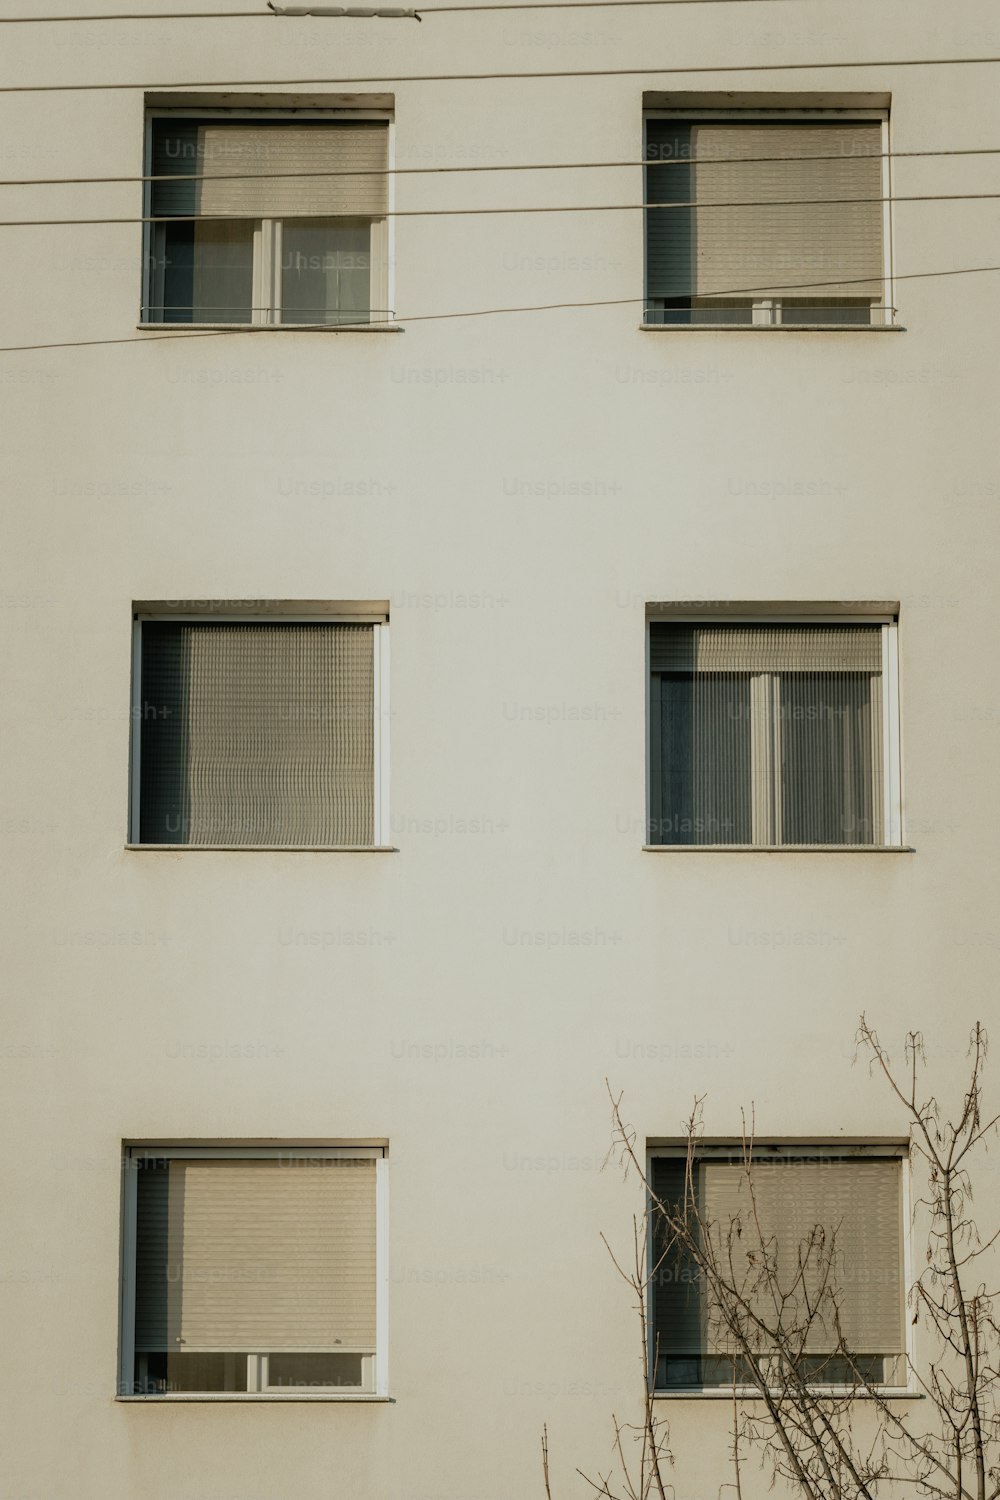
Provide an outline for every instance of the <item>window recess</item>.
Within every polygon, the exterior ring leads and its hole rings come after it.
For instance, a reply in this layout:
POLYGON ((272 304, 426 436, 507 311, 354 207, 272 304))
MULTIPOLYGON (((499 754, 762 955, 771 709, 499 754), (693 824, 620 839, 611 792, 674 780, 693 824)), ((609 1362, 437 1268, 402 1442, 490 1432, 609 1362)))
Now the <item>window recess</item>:
POLYGON ((364 847, 381 845, 388 826, 388 623, 379 619, 179 618, 138 616, 134 623, 132 738, 131 838, 133 844, 238 847, 364 847))
POLYGON ((148 284, 142 319, 148 322, 255 325, 343 326, 387 321, 387 210, 388 122, 376 120, 208 119, 168 116, 151 120, 149 212, 151 223, 148 284))
POLYGON ((893 322, 886 278, 888 171, 886 121, 879 119, 793 118, 773 117, 687 119, 651 117, 646 120, 646 322, 653 325, 754 326, 861 326, 893 322))
MULTIPOLYGON (((716 1148, 694 1159, 691 1184, 702 1239, 712 1246, 730 1284, 766 1329, 782 1338, 813 1385, 852 1387, 860 1380, 887 1387, 905 1386, 904 1287, 904 1148, 865 1149, 864 1154, 807 1145, 778 1152, 758 1142, 749 1177, 740 1150, 716 1148), (729 1245, 737 1247, 730 1268, 729 1245)), ((751 1385, 747 1359, 766 1372, 777 1352, 749 1317, 740 1323, 749 1331, 748 1348, 739 1345, 698 1265, 677 1246, 654 1211, 651 1257, 650 1355, 658 1393, 751 1385)), ((679 1212, 685 1197, 686 1160, 683 1148, 651 1156, 650 1181, 655 1196, 672 1212, 679 1212)))
POLYGON ((126 1155, 121 1394, 155 1397, 194 1395, 370 1395, 384 1392, 382 1268, 380 1261, 383 1155, 380 1149, 235 1151, 131 1150, 126 1155))
POLYGON ((886 846, 900 843, 896 634, 895 624, 678 623, 653 620, 649 630, 650 704, 650 844, 699 846, 886 846))

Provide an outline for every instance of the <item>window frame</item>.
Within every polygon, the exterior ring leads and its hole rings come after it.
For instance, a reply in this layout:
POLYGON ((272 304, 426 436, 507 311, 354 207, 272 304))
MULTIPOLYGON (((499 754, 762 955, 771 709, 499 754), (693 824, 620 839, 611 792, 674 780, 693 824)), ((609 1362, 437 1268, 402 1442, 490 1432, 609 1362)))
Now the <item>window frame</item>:
POLYGON ((646 723, 646 848, 696 852, 719 851, 745 852, 836 851, 864 852, 904 849, 903 817, 898 614, 833 614, 769 611, 762 613, 713 613, 676 611, 648 606, 645 632, 646 723), (882 822, 883 843, 877 844, 810 844, 738 843, 674 844, 654 840, 653 835, 664 819, 658 802, 660 758, 658 732, 654 732, 659 720, 659 681, 651 666, 651 627, 657 624, 777 626, 789 625, 880 626, 882 635, 882 775, 883 795, 882 822))
POLYGON ((321 851, 326 849, 367 851, 390 849, 389 676, 390 672, 389 613, 362 608, 360 612, 298 612, 291 606, 287 612, 272 611, 261 613, 215 608, 211 613, 170 611, 134 604, 132 614, 129 773, 127 848, 134 850, 269 852, 321 851), (300 845, 160 844, 141 841, 141 739, 143 716, 142 677, 142 626, 159 621, 178 623, 325 624, 369 624, 373 626, 373 829, 371 845, 300 845))
POLYGON ((261 328, 306 331, 364 329, 393 326, 395 283, 391 236, 395 204, 395 110, 387 108, 368 109, 296 107, 293 100, 284 107, 231 107, 197 104, 158 106, 147 103, 144 128, 142 216, 143 222, 139 326, 177 330, 215 328, 261 328), (364 323, 283 323, 280 318, 281 217, 245 221, 254 224, 251 323, 220 323, 214 322, 167 323, 152 316, 155 310, 163 313, 162 289, 156 294, 157 267, 156 241, 159 224, 152 217, 153 182, 152 177, 154 121, 165 118, 231 122, 252 121, 385 122, 387 130, 386 163, 388 173, 386 215, 370 222, 369 320, 364 323))
MULTIPOLYGON (((123 1142, 119 1290, 119 1320, 117 1400, 161 1403, 199 1401, 384 1401, 389 1399, 387 1350, 388 1324, 388 1161, 387 1146, 342 1145, 310 1147, 302 1144, 227 1146, 196 1146, 154 1142, 123 1142), (305 1159, 371 1159, 375 1161, 376 1227, 375 1239, 376 1333, 372 1389, 331 1387, 286 1389, 261 1384, 259 1389, 243 1391, 142 1393, 134 1391, 137 1194, 137 1174, 131 1164, 140 1158, 163 1158, 171 1160, 287 1160, 301 1157, 305 1159)), ((264 1372, 268 1356, 251 1354, 247 1357, 264 1372)))
POLYGON ((894 234, 893 229, 891 114, 890 107, 848 107, 796 105, 766 107, 734 104, 730 107, 650 106, 643 108, 642 144, 644 208, 648 203, 646 171, 650 163, 647 156, 647 122, 660 119, 692 124, 719 122, 773 123, 852 122, 881 122, 882 243, 883 251, 881 320, 856 323, 805 322, 785 325, 781 320, 781 298, 751 298, 751 318, 738 324, 681 322, 673 323, 652 323, 649 318, 652 300, 648 282, 648 218, 643 215, 643 327, 647 329, 704 327, 717 331, 777 328, 859 330, 898 328, 893 269, 894 234))
MULTIPOLYGON (((909 1142, 897 1139, 857 1141, 811 1139, 773 1139, 754 1137, 754 1153, 766 1151, 770 1160, 782 1155, 794 1159, 810 1153, 846 1160, 897 1160, 900 1165, 901 1258, 900 1273, 903 1301, 901 1312, 901 1347, 898 1358, 906 1378, 902 1385, 870 1383, 881 1397, 911 1397, 917 1394, 910 1375, 915 1363, 913 1320, 906 1315, 907 1298, 913 1275, 912 1159, 909 1142)), ((754 1385, 692 1386, 663 1387, 656 1384, 656 1341, 653 1279, 656 1260, 653 1234, 646 1234, 646 1291, 644 1301, 647 1338, 647 1369, 651 1396, 656 1400, 685 1399, 709 1400, 764 1399, 754 1385)), ((652 1211, 652 1162, 657 1158, 686 1159, 688 1143, 673 1140, 647 1144, 645 1198, 647 1213, 652 1211)), ((735 1138, 730 1140, 709 1139, 698 1143, 695 1155, 700 1160, 730 1161, 743 1155, 743 1143, 735 1138)), ((812 1389, 823 1396, 865 1398, 864 1387, 831 1384, 817 1384, 812 1389)))

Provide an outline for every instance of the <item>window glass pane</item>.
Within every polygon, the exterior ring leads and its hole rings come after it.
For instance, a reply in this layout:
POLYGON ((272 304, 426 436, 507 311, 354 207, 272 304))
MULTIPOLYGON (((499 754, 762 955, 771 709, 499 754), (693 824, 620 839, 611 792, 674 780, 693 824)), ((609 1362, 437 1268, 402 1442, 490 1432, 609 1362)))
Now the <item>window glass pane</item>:
POLYGON ((864 326, 873 322, 873 311, 871 302, 824 302, 817 300, 799 303, 782 298, 781 307, 781 322, 785 324, 827 324, 864 326))
POLYGON ((885 1383, 888 1369, 890 1382, 895 1374, 896 1359, 879 1355, 856 1355, 852 1361, 840 1356, 825 1356, 805 1356, 799 1363, 799 1367, 812 1383, 839 1386, 851 1386, 862 1382, 873 1383, 885 1383))
MULTIPOLYGON (((733 1357, 663 1357, 658 1360, 656 1388, 660 1390, 671 1389, 715 1388, 753 1384, 752 1366, 748 1361, 733 1357)), ((898 1384, 903 1378, 897 1374, 898 1359, 892 1356, 857 1355, 851 1363, 846 1358, 825 1355, 805 1357, 797 1362, 800 1373, 814 1386, 851 1386, 865 1384, 898 1384)))
POLYGON ((663 674, 660 689, 661 718, 660 735, 662 782, 660 827, 653 830, 657 842, 668 844, 742 844, 751 842, 750 678, 748 673, 663 674))
POLYGON ((644 317, 644 321, 653 325, 664 325, 687 324, 691 322, 691 298, 658 298, 647 295, 644 317))
POLYGON ((193 319, 193 280, 194 224, 190 222, 157 224, 155 242, 154 287, 159 289, 158 295, 153 294, 152 320, 172 323, 190 323, 193 319))
POLYGON ((254 224, 251 220, 199 222, 195 224, 193 268, 193 320, 197 322, 247 323, 252 321, 254 224))
POLYGON ((690 322, 697 325, 742 325, 754 323, 754 312, 752 299, 713 302, 711 299, 692 299, 690 322))
POLYGON ((242 1352, 222 1353, 180 1353, 158 1352, 141 1353, 137 1351, 135 1365, 136 1394, 157 1395, 191 1392, 246 1392, 248 1355, 242 1352))
POLYGON ((647 301, 646 321, 653 324, 678 325, 727 326, 753 324, 754 312, 752 301, 748 299, 743 300, 713 301, 709 299, 681 298, 652 298, 647 301))
POLYGON ((749 1368, 745 1361, 727 1357, 701 1357, 669 1358, 665 1357, 660 1359, 657 1375, 657 1389, 701 1388, 716 1388, 742 1384, 751 1384, 749 1368))
POLYGON ((781 674, 778 691, 781 757, 781 834, 783 843, 868 844, 876 841, 873 789, 872 676, 866 673, 801 673, 781 674))
POLYGON ((157 242, 157 259, 162 258, 163 307, 153 312, 163 322, 189 323, 250 323, 252 318, 253 258, 254 223, 249 220, 168 223, 161 226, 157 242))
POLYGON ((368 221, 341 219, 285 219, 282 226, 281 275, 282 322, 321 325, 370 321, 371 226, 368 221))
POLYGON ((359 1353, 334 1353, 288 1353, 272 1354, 268 1361, 268 1388, 348 1387, 359 1388, 363 1385, 363 1355, 359 1353))

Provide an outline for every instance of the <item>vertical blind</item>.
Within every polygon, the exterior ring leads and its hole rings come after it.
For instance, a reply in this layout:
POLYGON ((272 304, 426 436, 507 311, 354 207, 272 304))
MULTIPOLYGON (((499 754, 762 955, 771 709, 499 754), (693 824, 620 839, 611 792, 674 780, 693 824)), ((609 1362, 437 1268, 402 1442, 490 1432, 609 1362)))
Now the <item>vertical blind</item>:
POLYGON ((773 297, 882 299, 882 130, 879 122, 729 122, 681 124, 667 120, 647 121, 647 203, 694 205, 659 209, 647 213, 647 290, 650 297, 704 297, 743 300, 773 297))
POLYGON ((173 1160, 138 1172, 135 1335, 136 1351, 178 1353, 235 1352, 375 1352, 376 1211, 374 1159, 290 1159, 280 1160, 173 1160))
MULTIPOLYGON (((792 1293, 800 1259, 815 1228, 825 1231, 824 1255, 834 1246, 834 1271, 829 1285, 837 1292, 841 1333, 851 1354, 891 1355, 901 1353, 903 1308, 901 1173, 898 1159, 825 1158, 753 1162, 752 1177, 756 1208, 765 1240, 774 1242, 778 1286, 792 1293)), ((735 1345, 694 1266, 672 1250, 658 1275, 654 1291, 654 1326, 660 1355, 712 1356, 732 1353, 735 1345)), ((776 1312, 769 1294, 756 1287, 758 1273, 746 1256, 760 1244, 752 1220, 748 1178, 741 1162, 703 1161, 695 1164, 694 1187, 698 1210, 717 1251, 725 1260, 727 1239, 734 1231, 736 1277, 747 1276, 743 1287, 751 1308, 773 1326, 776 1312), (735 1225, 743 1230, 736 1241, 735 1225)), ((685 1161, 658 1157, 653 1162, 653 1189, 665 1204, 678 1203, 683 1197, 685 1161)), ((814 1322, 802 1347, 811 1354, 830 1354, 838 1342, 830 1308, 825 1322, 814 1322)), ((805 1304, 801 1290, 791 1295, 781 1317, 781 1329, 790 1334, 806 1325, 805 1304)), ((820 1261, 813 1251, 805 1282, 811 1295, 818 1291, 820 1261)))
POLYGON ((656 622, 650 630, 650 663, 653 676, 653 837, 656 842, 696 844, 869 844, 881 842, 883 831, 881 626, 676 625, 656 622))
POLYGON ((155 182, 153 186, 153 216, 231 214, 254 219, 287 216, 344 215, 376 218, 386 214, 388 125, 380 122, 299 123, 286 121, 223 123, 166 120, 154 122, 153 175, 177 179, 196 173, 208 180, 155 182))
POLYGON ((371 844, 374 837, 374 712, 373 625, 150 622, 141 625, 140 842, 151 843, 261 845, 371 844))

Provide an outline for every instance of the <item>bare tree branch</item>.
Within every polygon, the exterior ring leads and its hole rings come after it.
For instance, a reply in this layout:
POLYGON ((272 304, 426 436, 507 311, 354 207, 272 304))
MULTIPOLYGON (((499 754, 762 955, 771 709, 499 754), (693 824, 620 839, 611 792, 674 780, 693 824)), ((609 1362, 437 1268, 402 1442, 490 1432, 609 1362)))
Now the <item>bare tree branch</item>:
MULTIPOLYGON (((1000 1295, 983 1280, 984 1256, 1000 1247, 1000 1225, 982 1236, 973 1211, 973 1164, 1000 1124, 1000 1112, 985 1115, 981 1104, 989 1039, 978 1022, 970 1034, 968 1082, 950 1114, 922 1084, 928 1061, 922 1035, 912 1030, 905 1038, 903 1068, 897 1072, 877 1033, 862 1014, 856 1036, 856 1057, 867 1057, 869 1072, 884 1083, 907 1121, 913 1176, 912 1214, 925 1251, 905 1302, 923 1345, 919 1364, 900 1354, 892 1386, 901 1381, 925 1401, 901 1404, 879 1361, 853 1348, 842 1313, 847 1305, 838 1223, 815 1224, 795 1246, 782 1242, 759 1201, 755 1111, 743 1116, 742 1138, 733 1151, 741 1173, 738 1210, 713 1221, 705 1210, 699 1165, 706 1096, 696 1096, 684 1125, 685 1152, 675 1202, 657 1195, 637 1134, 623 1113, 623 1096, 607 1085, 613 1132, 607 1160, 643 1187, 645 1211, 633 1218, 631 1254, 623 1257, 602 1234, 613 1266, 632 1293, 642 1370, 642 1408, 633 1423, 613 1417, 614 1468, 595 1477, 579 1472, 600 1500, 670 1500, 674 1491, 665 1476, 673 1461, 657 1383, 661 1352, 658 1335, 650 1339, 650 1309, 663 1277, 690 1267, 700 1301, 704 1357, 717 1373, 728 1367, 731 1398, 730 1452, 733 1480, 720 1486, 742 1500, 745 1457, 756 1453, 774 1482, 786 1483, 803 1500, 880 1500, 881 1490, 909 1486, 928 1500, 1000 1500, 1000 1295)), ((552 1500, 547 1431, 542 1432, 545 1500, 552 1500)))

